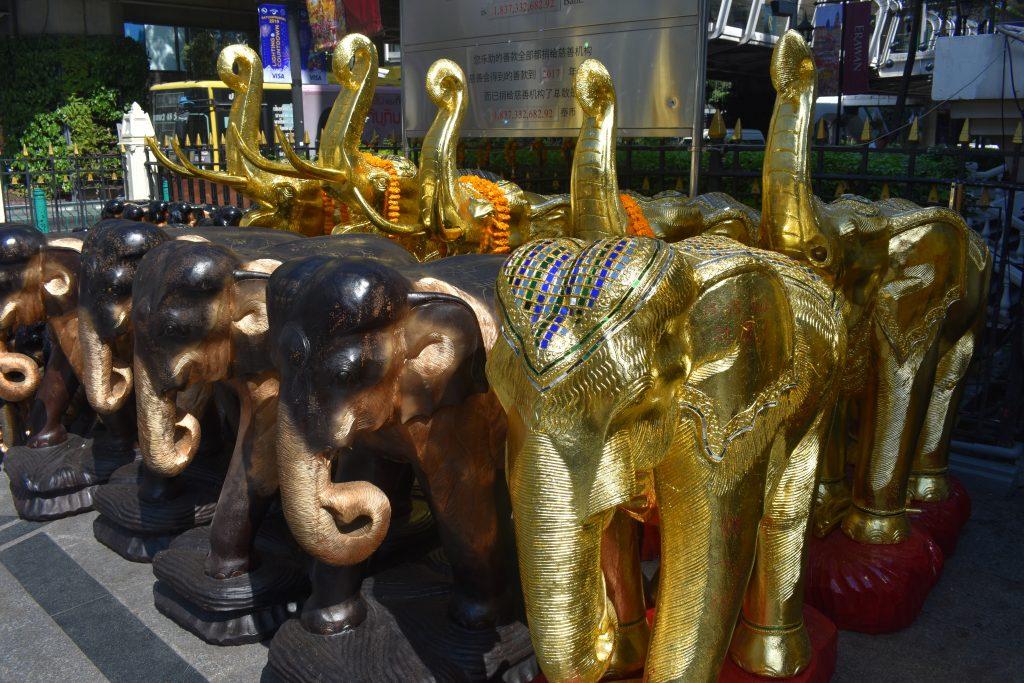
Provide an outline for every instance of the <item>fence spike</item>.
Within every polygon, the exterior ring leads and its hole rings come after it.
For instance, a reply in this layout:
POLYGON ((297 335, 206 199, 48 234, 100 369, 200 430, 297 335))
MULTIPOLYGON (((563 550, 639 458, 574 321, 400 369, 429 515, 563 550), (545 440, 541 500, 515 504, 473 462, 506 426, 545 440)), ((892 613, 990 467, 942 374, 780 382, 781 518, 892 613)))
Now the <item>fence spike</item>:
POLYGON ((872 138, 872 134, 870 118, 866 118, 861 132, 860 139, 861 142, 869 142, 872 138))
POLYGON ((761 192, 761 188, 759 180, 755 178, 752 183, 751 189, 751 193, 755 196, 760 196, 761 192))
POLYGON ((970 119, 966 117, 958 139, 958 142, 962 144, 970 143, 970 119))
POLYGON ((915 115, 912 120, 911 126, 908 134, 907 141, 909 143, 915 143, 919 142, 920 138, 919 131, 919 118, 915 115))
POLYGON ((54 151, 52 143, 48 143, 48 156, 53 157, 54 155, 54 151))
POLYGON ((835 194, 835 198, 839 198, 846 193, 846 185, 844 181, 839 181, 836 186, 835 194))
POLYGON ((1024 143, 1024 122, 1018 122, 1015 132, 1012 139, 1012 144, 1020 144, 1024 143))
POLYGON ((126 147, 123 143, 119 145, 119 150, 122 155, 125 155, 127 152, 126 147))
POLYGON ((23 143, 22 152, 22 153, 24 157, 28 157, 29 156, 29 152, 26 144, 23 143))
POLYGON ((260 145, 265 146, 267 145, 267 140, 263 130, 260 130, 260 145))
POLYGON ((731 139, 735 143, 742 142, 742 126, 741 119, 742 118, 738 117, 735 123, 731 139))
POLYGON ((556 191, 560 189, 560 183, 558 179, 554 178, 552 181, 552 189, 556 191))
POLYGON ((11 177, 11 184, 14 185, 18 185, 20 182, 20 175, 18 174, 13 174, 11 177))
POLYGON ((685 188, 682 176, 678 176, 676 181, 675 188, 677 192, 683 192, 685 188))
POLYGON ((822 142, 826 140, 826 131, 825 122, 824 118, 820 118, 818 124, 816 134, 816 141, 822 142))
POLYGON ((185 147, 191 147, 192 145, 192 141, 189 134, 187 133, 186 132, 185 141, 185 147))
POLYGON ((937 185, 933 184, 931 187, 927 200, 928 203, 933 204, 938 203, 939 199, 938 190, 937 185))
POLYGON ((991 201, 990 195, 987 187, 982 189, 983 190, 978 202, 978 207, 985 209, 989 208, 991 201))
POLYGON ((709 127, 709 138, 716 141, 724 140, 727 132, 720 110, 716 109, 715 113, 709 127))
POLYGON ((76 142, 73 146, 73 154, 76 156, 80 155, 80 151, 78 146, 76 142))
POLYGON ((890 198, 890 189, 888 183, 883 183, 880 195, 880 200, 886 200, 890 198))
POLYGON ((165 134, 164 138, 164 142, 163 146, 168 149, 171 145, 170 144, 170 136, 165 134))
POLYGON ((94 182, 94 176, 92 172, 87 173, 87 182, 94 182))
POLYGON ((642 190, 645 194, 649 194, 651 188, 650 184, 650 180, 648 176, 644 176, 642 183, 642 190))
POLYGON ((111 180, 116 180, 118 179, 118 175, 116 171, 111 173, 111 180))
POLYGON ((310 139, 309 137, 308 130, 304 130, 303 133, 303 144, 308 147, 310 143, 310 139))

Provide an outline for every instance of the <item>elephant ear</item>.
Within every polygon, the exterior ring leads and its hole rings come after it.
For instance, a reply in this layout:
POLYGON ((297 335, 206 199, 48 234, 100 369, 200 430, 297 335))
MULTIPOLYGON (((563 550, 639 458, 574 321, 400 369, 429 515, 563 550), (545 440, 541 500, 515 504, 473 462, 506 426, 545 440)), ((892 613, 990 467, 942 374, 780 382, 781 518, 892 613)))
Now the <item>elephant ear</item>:
POLYGON ((259 355, 259 349, 264 349, 269 327, 267 308, 267 285, 272 272, 281 263, 271 259, 261 259, 247 263, 233 272, 233 295, 231 300, 232 332, 236 338, 234 346, 238 359, 246 368, 254 363, 259 364, 259 359, 248 355, 259 355))
POLYGON ((408 299, 410 310, 404 327, 406 346, 406 360, 400 376, 401 404, 401 419, 403 423, 419 417, 429 418, 439 409, 464 403, 470 396, 487 392, 489 388, 485 376, 486 351, 476 316, 469 304, 457 297, 448 294, 429 292, 411 292, 408 299))
POLYGON ((59 315, 77 306, 79 273, 81 262, 81 241, 76 239, 63 239, 48 244, 45 249, 42 265, 42 286, 45 305, 49 315, 59 315))
POLYGON ((875 309, 875 319, 901 361, 905 361, 915 350, 927 349, 936 336, 949 306, 965 295, 967 258, 970 249, 969 228, 958 213, 938 207, 912 210, 892 216, 889 247, 890 264, 881 284, 875 309))

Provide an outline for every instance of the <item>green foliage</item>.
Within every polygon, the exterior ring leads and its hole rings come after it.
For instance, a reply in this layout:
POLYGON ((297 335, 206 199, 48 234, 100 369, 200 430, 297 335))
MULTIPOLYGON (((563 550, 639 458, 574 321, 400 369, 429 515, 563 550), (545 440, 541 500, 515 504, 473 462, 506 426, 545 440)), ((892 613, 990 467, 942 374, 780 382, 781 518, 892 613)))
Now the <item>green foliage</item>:
MULTIPOLYGON (((9 156, 16 155, 29 140, 22 139, 31 126, 37 137, 48 127, 52 130, 52 122, 37 121, 38 117, 72 104, 76 96, 79 101, 91 101, 101 91, 109 92, 88 107, 93 120, 110 122, 116 119, 109 116, 111 108, 122 112, 134 101, 145 102, 148 79, 148 59, 142 45, 130 39, 121 37, 38 35, 0 38, 0 70, 4 75, 4 84, 0 91, 0 153, 9 156)), ((80 118, 82 109, 78 106, 74 111, 64 112, 65 117, 80 118)))
POLYGON ((705 98, 707 103, 717 108, 723 108, 732 90, 732 82, 710 79, 706 83, 706 94, 705 98))
POLYGON ((66 104, 53 111, 36 114, 24 132, 21 139, 28 156, 19 155, 10 166, 12 170, 30 173, 49 195, 71 192, 74 183, 81 186, 89 174, 107 176, 121 168, 117 158, 98 156, 111 152, 116 144, 112 126, 121 118, 122 111, 117 105, 115 92, 108 88, 100 88, 87 99, 71 94, 66 104), (75 158, 76 148, 79 156, 75 158))

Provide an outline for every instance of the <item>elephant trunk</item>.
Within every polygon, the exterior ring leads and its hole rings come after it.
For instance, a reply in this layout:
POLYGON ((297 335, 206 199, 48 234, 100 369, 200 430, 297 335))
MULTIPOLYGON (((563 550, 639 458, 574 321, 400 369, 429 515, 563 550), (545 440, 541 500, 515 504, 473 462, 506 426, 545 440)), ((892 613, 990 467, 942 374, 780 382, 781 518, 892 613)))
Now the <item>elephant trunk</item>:
POLYGON ((8 351, 4 341, 0 341, 0 399, 10 402, 18 402, 32 397, 38 388, 41 378, 41 372, 35 360, 24 354, 8 351))
POLYGON ((824 268, 831 265, 833 256, 828 241, 818 227, 809 169, 810 145, 816 87, 815 67, 809 48, 797 32, 789 31, 780 40, 773 54, 770 69, 772 83, 778 93, 770 126, 763 169, 762 234, 763 246, 824 268))
POLYGON ((136 357, 134 365, 134 374, 138 382, 136 389, 138 420, 138 440, 145 464, 152 471, 164 477, 176 476, 191 462, 198 448, 201 435, 200 423, 191 405, 179 410, 176 400, 176 392, 158 393, 145 363, 136 357))
POLYGON ((133 388, 132 370, 128 365, 115 361, 113 345, 100 338, 91 315, 86 310, 80 309, 79 320, 79 336, 83 351, 83 382, 87 398, 93 409, 102 414, 112 414, 122 407, 133 388))
POLYGON ((531 636, 540 667, 549 681, 597 681, 607 670, 615 643, 616 623, 615 609, 607 599, 601 565, 601 538, 605 514, 581 521, 573 505, 572 484, 562 456, 550 438, 540 434, 530 434, 521 449, 510 461, 509 480, 523 591, 531 636))
POLYGON ((615 157, 616 139, 615 106, 615 92, 610 76, 603 64, 591 59, 581 64, 574 82, 574 94, 585 116, 574 154, 571 176, 571 235, 586 240, 595 240, 626 235, 625 227, 620 215, 615 157))
POLYGON ((390 524, 391 506, 387 496, 373 484, 365 481, 356 482, 332 483, 330 461, 324 452, 314 452, 305 445, 305 439, 298 432, 286 409, 281 409, 278 414, 277 451, 282 506, 293 534, 305 551, 320 561, 336 566, 350 566, 366 560, 382 543, 390 524))

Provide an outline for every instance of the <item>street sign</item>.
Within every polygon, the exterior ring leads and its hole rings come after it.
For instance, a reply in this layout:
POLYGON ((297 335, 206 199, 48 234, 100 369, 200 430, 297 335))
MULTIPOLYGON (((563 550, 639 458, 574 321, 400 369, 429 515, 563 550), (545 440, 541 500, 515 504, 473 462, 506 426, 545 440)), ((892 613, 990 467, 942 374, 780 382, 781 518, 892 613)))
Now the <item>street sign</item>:
POLYGON ((616 88, 618 129, 622 135, 687 136, 693 134, 695 82, 706 73, 698 52, 698 0, 648 0, 642 3, 619 0, 421 0, 402 3, 403 103, 406 136, 423 137, 434 118, 435 108, 428 100, 423 84, 429 65, 439 58, 450 58, 463 68, 468 82, 468 110, 461 130, 465 136, 576 136, 583 118, 571 93, 577 67, 589 57, 601 60, 609 70, 616 88))

